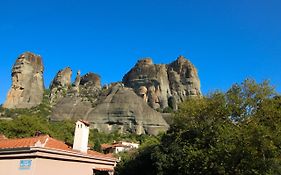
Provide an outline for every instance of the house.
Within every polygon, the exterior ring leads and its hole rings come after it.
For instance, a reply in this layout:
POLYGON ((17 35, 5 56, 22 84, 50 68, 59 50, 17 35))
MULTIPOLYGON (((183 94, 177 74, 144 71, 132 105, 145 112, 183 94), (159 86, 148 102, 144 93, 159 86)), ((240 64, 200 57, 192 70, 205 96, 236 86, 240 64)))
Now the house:
POLYGON ((118 141, 120 142, 115 142, 112 144, 101 144, 101 148, 104 152, 105 153, 113 153, 117 154, 118 153, 127 151, 133 149, 137 149, 139 146, 139 144, 135 143, 128 142, 122 141, 118 141))
POLYGON ((89 129, 89 124, 82 120, 76 122, 75 134, 73 148, 67 145, 63 142, 55 139, 47 135, 41 135, 36 137, 13 139, 9 139, 3 136, 0 136, 0 170, 2 175, 75 175, 79 174, 84 175, 92 175, 99 174, 114 175, 114 168, 116 165, 117 159, 111 156, 100 153, 87 149, 89 129))

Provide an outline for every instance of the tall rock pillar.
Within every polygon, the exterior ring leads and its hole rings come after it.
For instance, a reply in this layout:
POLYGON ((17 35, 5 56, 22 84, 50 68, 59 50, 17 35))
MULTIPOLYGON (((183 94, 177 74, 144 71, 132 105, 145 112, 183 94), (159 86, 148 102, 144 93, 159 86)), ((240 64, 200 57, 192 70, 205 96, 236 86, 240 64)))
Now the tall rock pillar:
POLYGON ((34 54, 30 52, 25 52, 19 56, 14 65, 12 69, 12 85, 7 95, 7 99, 3 105, 4 108, 30 108, 38 105, 42 102, 43 98, 44 89, 43 76, 43 70, 44 70, 42 61, 41 56, 34 54))

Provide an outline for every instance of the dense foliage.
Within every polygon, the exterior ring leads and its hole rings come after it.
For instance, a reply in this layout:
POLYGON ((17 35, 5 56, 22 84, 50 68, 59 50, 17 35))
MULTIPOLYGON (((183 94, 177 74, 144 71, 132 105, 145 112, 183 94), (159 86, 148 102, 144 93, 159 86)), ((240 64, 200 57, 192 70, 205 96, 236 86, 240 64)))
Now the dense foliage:
POLYGON ((175 114, 174 123, 166 134, 162 138, 159 144, 154 145, 135 154, 128 153, 129 158, 123 159, 123 162, 118 165, 117 174, 196 174, 228 174, 232 175, 271 174, 281 174, 281 116, 281 97, 276 94, 266 81, 260 84, 252 80, 245 80, 241 85, 235 84, 225 93, 217 92, 209 96, 198 99, 189 99, 183 103, 175 114))

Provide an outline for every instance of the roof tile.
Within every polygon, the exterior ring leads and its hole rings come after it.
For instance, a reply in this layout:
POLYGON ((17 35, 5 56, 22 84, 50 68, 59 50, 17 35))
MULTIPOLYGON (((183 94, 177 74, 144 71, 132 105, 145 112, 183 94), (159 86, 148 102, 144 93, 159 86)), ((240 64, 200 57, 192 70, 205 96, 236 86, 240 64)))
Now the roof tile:
MULTIPOLYGON (((37 144, 39 140, 40 141, 42 145, 42 147, 47 148, 54 149, 58 150, 69 151, 77 153, 79 151, 74 151, 71 147, 67 145, 62 141, 57 140, 47 135, 44 135, 40 136, 27 138, 7 139, 0 139, 0 149, 16 148, 35 147, 36 147, 36 142, 37 144)), ((102 153, 97 152, 92 150, 88 150, 87 154, 90 156, 100 157, 107 158, 114 158, 113 155, 106 155, 102 153)))

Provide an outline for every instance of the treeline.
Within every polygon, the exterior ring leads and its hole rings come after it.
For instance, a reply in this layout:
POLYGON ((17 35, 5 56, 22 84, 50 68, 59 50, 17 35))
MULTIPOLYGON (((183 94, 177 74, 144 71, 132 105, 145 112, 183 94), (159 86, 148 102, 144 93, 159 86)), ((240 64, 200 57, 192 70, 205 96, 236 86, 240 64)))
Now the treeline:
POLYGON ((258 84, 253 80, 246 80, 242 83, 233 85, 226 93, 216 92, 203 98, 195 99, 189 99, 181 104, 178 111, 174 114, 174 123, 170 128, 167 133, 162 136, 159 143, 153 143, 137 151, 126 153, 123 157, 122 161, 118 164, 116 174, 121 175, 127 175, 131 174, 138 175, 150 175, 154 174, 161 175, 169 175, 173 174, 182 175, 196 175, 200 174, 209 175, 215 175, 219 174, 236 175, 273 174, 271 175, 281 174, 281 98, 269 84, 267 81, 258 84))

